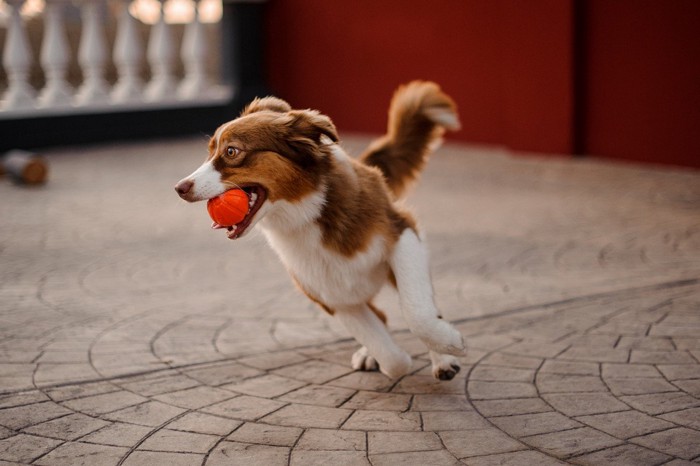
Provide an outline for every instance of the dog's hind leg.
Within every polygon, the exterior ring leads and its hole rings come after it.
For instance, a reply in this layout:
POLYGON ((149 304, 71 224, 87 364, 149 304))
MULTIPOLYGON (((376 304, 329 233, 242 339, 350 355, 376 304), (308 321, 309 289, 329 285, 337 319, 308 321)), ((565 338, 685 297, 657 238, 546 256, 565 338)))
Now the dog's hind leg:
POLYGON ((372 363, 366 358, 371 357, 379 364, 380 371, 391 378, 397 378, 406 374, 411 368, 412 363, 409 355, 394 342, 383 322, 366 303, 361 305, 338 307, 333 316, 339 319, 350 333, 363 347, 353 355, 353 368, 363 369, 372 363))
POLYGON ((434 303, 432 285, 430 275, 427 251, 414 230, 408 228, 403 231, 394 249, 390 262, 396 281, 402 312, 411 332, 418 336, 430 350, 440 354, 463 355, 465 350, 462 337, 455 327, 440 318, 439 313, 434 303))

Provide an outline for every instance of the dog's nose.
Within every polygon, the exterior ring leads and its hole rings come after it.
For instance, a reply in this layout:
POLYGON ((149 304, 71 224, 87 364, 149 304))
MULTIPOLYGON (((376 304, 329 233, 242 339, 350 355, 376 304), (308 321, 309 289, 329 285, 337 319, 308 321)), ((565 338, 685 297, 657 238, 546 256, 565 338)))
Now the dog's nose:
POLYGON ((180 180, 175 187, 176 192, 182 197, 189 193, 192 188, 194 184, 194 182, 190 180, 180 180))

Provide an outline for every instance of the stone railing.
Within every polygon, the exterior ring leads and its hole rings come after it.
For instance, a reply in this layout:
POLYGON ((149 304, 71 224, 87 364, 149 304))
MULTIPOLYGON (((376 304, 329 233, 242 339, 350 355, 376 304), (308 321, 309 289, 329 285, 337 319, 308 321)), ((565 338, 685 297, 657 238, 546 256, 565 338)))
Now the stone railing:
POLYGON ((232 88, 224 86, 215 86, 211 77, 207 76, 205 64, 210 47, 206 42, 204 27, 199 17, 197 4, 193 3, 194 19, 185 26, 181 50, 175 50, 171 26, 165 19, 163 9, 167 0, 163 0, 159 19, 150 29, 148 44, 143 45, 138 22, 129 11, 129 0, 121 0, 109 10, 104 0, 76 0, 81 12, 82 25, 77 56, 83 79, 78 88, 71 87, 66 78, 67 70, 72 57, 64 25, 64 12, 69 0, 47 0, 43 15, 44 25, 39 62, 45 76, 45 86, 37 90, 29 83, 29 69, 34 65, 23 17, 19 12, 25 0, 5 0, 10 7, 5 44, 2 53, 2 64, 8 79, 8 86, 3 95, 0 105, 0 119, 26 113, 43 113, 92 111, 96 109, 109 111, 113 107, 130 107, 210 101, 231 98, 232 88), (111 55, 106 40, 104 16, 110 11, 117 11, 117 28, 111 55), (118 78, 111 86, 105 78, 109 57, 113 57, 113 62, 118 78), (145 60, 150 68, 151 80, 143 83, 141 72, 145 60), (179 57, 184 67, 184 75, 181 79, 174 73, 175 63, 179 57))
POLYGON ((28 32, 28 20, 20 13, 25 0, 0 0, 6 3, 6 32, 0 60, 7 84, 3 89, 0 78, 0 150, 157 136, 178 135, 211 131, 213 126, 232 116, 246 100, 266 91, 263 68, 262 27, 265 1, 256 0, 223 0, 219 25, 204 24, 200 19, 198 0, 191 1, 190 21, 185 24, 169 24, 165 14, 171 0, 160 0, 153 12, 151 27, 136 19, 129 8, 132 0, 45 0, 41 21, 34 20, 33 36, 28 32), (66 27, 70 22, 72 29, 69 43, 66 27))

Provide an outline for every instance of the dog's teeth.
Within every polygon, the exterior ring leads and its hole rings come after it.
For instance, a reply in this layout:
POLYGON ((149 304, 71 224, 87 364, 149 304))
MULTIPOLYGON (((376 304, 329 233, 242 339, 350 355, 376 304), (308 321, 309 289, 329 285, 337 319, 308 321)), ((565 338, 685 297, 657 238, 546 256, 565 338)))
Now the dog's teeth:
POLYGON ((250 203, 251 205, 254 204, 257 199, 258 196, 257 193, 251 193, 250 199, 250 203))

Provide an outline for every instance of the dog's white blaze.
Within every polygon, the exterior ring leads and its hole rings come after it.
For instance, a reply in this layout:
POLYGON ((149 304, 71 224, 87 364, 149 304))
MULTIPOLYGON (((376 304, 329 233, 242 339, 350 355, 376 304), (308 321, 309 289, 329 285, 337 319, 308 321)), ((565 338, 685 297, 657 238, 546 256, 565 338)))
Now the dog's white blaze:
POLYGON ((221 182, 221 174, 216 170, 211 162, 208 161, 203 164, 194 172, 185 179, 191 180, 194 184, 192 190, 193 197, 197 200, 209 199, 218 196, 229 188, 221 182))
POLYGON ((405 229, 394 249, 390 262, 396 279, 402 313, 411 331, 418 336, 431 350, 455 355, 461 355, 465 352, 461 334, 451 324, 438 318, 439 313, 434 303, 432 286, 430 275, 427 251, 417 235, 412 229, 405 229))
POLYGON ((216 147, 215 152, 218 153, 220 144, 221 142, 221 137, 228 126, 232 124, 236 120, 232 120, 226 123, 225 123, 217 128, 214 137, 216 141, 216 147))

